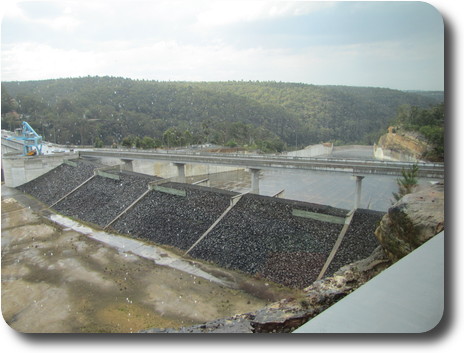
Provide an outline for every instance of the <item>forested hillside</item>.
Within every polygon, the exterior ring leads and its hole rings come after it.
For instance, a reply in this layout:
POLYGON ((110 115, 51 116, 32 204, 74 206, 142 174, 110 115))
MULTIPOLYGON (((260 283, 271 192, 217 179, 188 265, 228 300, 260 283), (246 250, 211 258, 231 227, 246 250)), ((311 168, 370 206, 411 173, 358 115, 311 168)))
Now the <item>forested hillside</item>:
POLYGON ((440 94, 426 95, 379 88, 366 88, 339 86, 319 86, 304 84, 269 82, 170 82, 144 81, 110 77, 86 77, 52 80, 2 83, 2 128, 11 129, 19 124, 19 113, 47 140, 63 144, 124 144, 138 143, 142 148, 164 145, 169 147, 207 142, 230 146, 243 145, 253 146, 265 151, 277 151, 321 142, 373 144, 396 115, 399 107, 405 104, 424 108, 440 102, 440 94))
POLYGON ((426 154, 420 157, 429 160, 442 162, 444 161, 445 145, 445 140, 444 136, 445 130, 445 107, 443 102, 427 109, 422 109, 415 107, 402 106, 399 110, 395 122, 396 128, 398 133, 401 134, 403 130, 410 132, 415 132, 419 138, 425 139, 429 148, 426 154))

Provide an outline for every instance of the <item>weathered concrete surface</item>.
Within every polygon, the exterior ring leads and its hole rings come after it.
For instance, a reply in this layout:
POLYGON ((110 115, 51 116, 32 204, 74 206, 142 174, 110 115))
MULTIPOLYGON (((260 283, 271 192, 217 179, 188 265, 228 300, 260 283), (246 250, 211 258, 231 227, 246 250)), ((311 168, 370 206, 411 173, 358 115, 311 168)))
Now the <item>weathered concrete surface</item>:
MULTIPOLYGON (((289 294, 268 283, 266 294, 259 290, 265 283, 220 269, 209 268, 215 276, 222 276, 247 291, 227 287, 169 267, 156 265, 153 261, 104 244, 70 228, 59 226, 27 206, 16 201, 12 190, 2 186, 2 312, 5 320, 13 329, 22 332, 136 332, 143 329, 188 326, 262 308, 270 300, 281 298, 289 294)), ((162 256, 170 257, 170 253, 162 249, 162 256)), ((24 195, 17 196, 24 202, 24 195)))
POLYGON ((19 156, 15 155, 11 156, 3 156, 2 159, 5 181, 5 185, 12 187, 18 186, 28 182, 48 172, 61 164, 64 160, 77 158, 77 154, 71 153, 61 153, 54 155, 45 155, 29 157, 30 156, 19 156))

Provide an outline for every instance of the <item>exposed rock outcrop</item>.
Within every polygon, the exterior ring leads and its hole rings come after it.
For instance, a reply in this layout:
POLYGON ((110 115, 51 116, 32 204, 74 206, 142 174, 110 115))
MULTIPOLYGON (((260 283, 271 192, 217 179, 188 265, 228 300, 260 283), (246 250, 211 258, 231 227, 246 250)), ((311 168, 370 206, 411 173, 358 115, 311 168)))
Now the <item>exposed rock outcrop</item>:
POLYGON ((388 213, 383 217, 381 222, 375 233, 376 236, 383 247, 386 253, 394 263, 415 249, 429 239, 440 232, 444 229, 444 184, 440 183, 428 187, 424 187, 416 192, 404 196, 388 210, 388 213))
POLYGON ((422 160, 430 148, 423 137, 419 134, 400 130, 390 127, 387 134, 382 135, 379 140, 378 144, 374 146, 374 153, 377 159, 393 160, 412 161, 414 162, 422 160))

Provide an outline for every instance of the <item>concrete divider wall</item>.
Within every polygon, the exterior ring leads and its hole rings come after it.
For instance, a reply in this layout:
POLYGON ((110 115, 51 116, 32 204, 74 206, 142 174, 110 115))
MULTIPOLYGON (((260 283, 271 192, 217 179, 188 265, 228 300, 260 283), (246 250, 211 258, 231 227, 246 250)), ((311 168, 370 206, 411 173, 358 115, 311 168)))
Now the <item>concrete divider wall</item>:
POLYGON ((183 250, 187 250, 216 220, 229 205, 231 197, 236 195, 236 193, 222 190, 193 185, 169 182, 159 185, 165 189, 171 188, 174 190, 185 191, 185 196, 167 192, 153 190, 148 194, 126 214, 115 222, 111 227, 121 233, 125 233, 133 236, 150 240, 161 244, 173 246, 183 250))

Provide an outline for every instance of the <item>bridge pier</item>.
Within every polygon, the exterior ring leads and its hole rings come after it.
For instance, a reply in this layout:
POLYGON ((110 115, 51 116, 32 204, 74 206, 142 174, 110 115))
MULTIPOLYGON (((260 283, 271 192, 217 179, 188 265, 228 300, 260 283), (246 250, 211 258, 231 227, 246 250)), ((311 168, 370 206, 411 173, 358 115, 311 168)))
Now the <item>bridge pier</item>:
POLYGON ((173 163, 177 168, 177 174, 179 182, 185 182, 185 163, 173 163))
POLYGON ((122 167, 123 170, 130 171, 132 172, 133 170, 133 160, 131 159, 122 159, 120 160, 124 163, 122 167))
POLYGON ((251 193, 260 195, 259 194, 259 175, 260 169, 253 168, 249 168, 250 171, 252 175, 251 188, 251 193))
POLYGON ((354 209, 360 208, 359 207, 361 200, 362 181, 364 178, 364 176, 361 176, 357 175, 356 177, 355 175, 356 185, 356 191, 355 198, 354 209))

